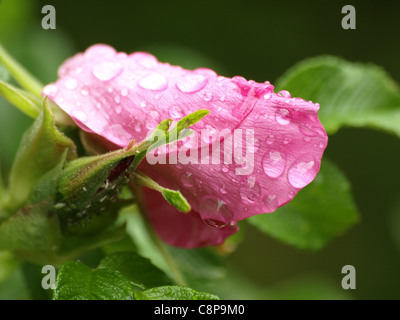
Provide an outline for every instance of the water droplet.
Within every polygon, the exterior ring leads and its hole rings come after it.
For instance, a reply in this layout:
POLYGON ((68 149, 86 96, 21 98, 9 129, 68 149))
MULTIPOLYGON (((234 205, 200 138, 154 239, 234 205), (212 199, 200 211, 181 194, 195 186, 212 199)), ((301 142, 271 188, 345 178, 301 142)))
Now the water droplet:
POLYGON ((319 143, 319 148, 323 149, 324 147, 325 149, 325 144, 322 142, 319 143))
POLYGON ((141 107, 144 108, 148 105, 147 104, 145 101, 141 101, 140 104, 141 107))
POLYGON ((225 94, 221 96, 219 100, 222 102, 224 102, 226 98, 226 95, 225 94))
POLYGON ((113 79, 119 75, 123 70, 123 68, 121 64, 116 62, 102 62, 100 63, 95 65, 92 70, 92 74, 99 80, 104 82, 109 81, 113 79))
POLYGON ((119 104, 120 102, 120 96, 119 95, 115 95, 114 99, 115 103, 119 104))
POLYGON ((283 140, 283 142, 285 145, 289 143, 291 140, 287 137, 286 136, 283 140))
POLYGON ((191 173, 186 173, 182 175, 181 181, 184 186, 184 187, 188 188, 193 186, 195 181, 191 173))
POLYGON ((309 137, 304 137, 304 141, 306 142, 310 142, 311 140, 311 138, 309 137))
POLYGON ((291 98, 291 96, 290 92, 289 92, 285 90, 280 90, 282 91, 279 91, 277 95, 285 98, 291 98))
POLYGON ((275 140, 275 136, 271 134, 270 133, 267 137, 266 141, 268 145, 272 145, 273 144, 275 140))
POLYGON ((224 227, 228 224, 224 222, 212 219, 204 219, 203 221, 209 226, 213 228, 219 229, 224 227))
POLYGON ((82 88, 80 92, 82 96, 88 96, 89 94, 89 90, 86 88, 82 88))
MULTIPOLYGON (((139 58, 137 60, 138 63, 142 66, 149 69, 153 68, 157 66, 158 60, 153 56, 149 54, 143 54, 141 53, 139 58)), ((137 55, 139 55, 138 53, 137 55)))
POLYGON ((277 178, 282 175, 286 165, 286 162, 285 155, 275 150, 270 150, 265 154, 263 159, 262 162, 263 169, 266 175, 272 178, 277 178))
POLYGON ((300 156, 298 160, 292 165, 288 172, 288 179, 290 184, 294 187, 299 189, 302 188, 311 182, 314 178, 317 172, 317 167, 313 158, 309 154, 305 154, 300 156))
POLYGON ((122 107, 121 106, 117 106, 116 109, 115 108, 117 114, 120 114, 122 111, 122 107))
POLYGON ((162 75, 154 72, 144 77, 138 82, 138 86, 144 89, 155 91, 161 91, 167 89, 168 85, 167 79, 162 75))
POLYGON ((199 211, 200 215, 205 223, 210 226, 214 228, 221 228, 232 221, 233 216, 231 211, 226 205, 224 201, 217 199, 218 198, 208 197, 210 198, 203 199, 200 203, 199 211))
POLYGON ((204 101, 208 102, 211 101, 213 96, 211 92, 207 92, 205 93, 204 94, 204 101))
POLYGON ((240 194, 241 198, 244 203, 252 204, 258 200, 260 198, 261 194, 261 190, 259 184, 254 181, 255 182, 250 184, 248 180, 248 185, 240 187, 240 194), (249 185, 254 184, 251 186, 249 185))
POLYGON ((160 122, 160 117, 157 111, 152 111, 146 121, 146 128, 151 130, 156 128, 160 122))
POLYGON ((178 89, 179 90, 184 93, 192 93, 197 92, 205 87, 208 81, 207 78, 202 75, 198 74, 191 74, 189 75, 185 75, 181 77, 177 80, 176 85, 178 89))
POLYGON ((264 205, 264 210, 268 213, 274 212, 278 207, 278 203, 276 195, 265 195, 262 200, 262 201, 264 205))
POLYGON ((267 93, 263 96, 265 100, 269 100, 272 96, 272 94, 273 93, 269 92, 267 93))
POLYGON ((83 111, 75 110, 74 112, 73 110, 72 116, 78 120, 82 122, 84 122, 88 120, 87 116, 83 111))
POLYGON ((173 105, 169 110, 169 114, 171 118, 175 120, 180 119, 183 117, 183 113, 182 109, 178 106, 177 105, 173 105))
POLYGON ((226 195, 228 192, 225 186, 222 186, 219 190, 221 194, 226 195))
POLYGON ((140 123, 141 122, 136 122, 134 128, 136 132, 141 132, 142 131, 142 127, 140 123))
POLYGON ((223 165, 221 169, 224 173, 230 172, 229 171, 229 167, 224 165, 223 165))
POLYGON ((287 125, 291 122, 292 118, 290 113, 288 109, 283 108, 278 110, 277 109, 275 116, 278 123, 282 125, 287 125))
POLYGON ((65 87, 70 90, 73 90, 77 88, 78 84, 77 80, 73 78, 70 78, 65 81, 65 87))
POLYGON ((123 88, 122 90, 121 88, 121 95, 125 97, 128 95, 128 89, 127 88, 123 88))

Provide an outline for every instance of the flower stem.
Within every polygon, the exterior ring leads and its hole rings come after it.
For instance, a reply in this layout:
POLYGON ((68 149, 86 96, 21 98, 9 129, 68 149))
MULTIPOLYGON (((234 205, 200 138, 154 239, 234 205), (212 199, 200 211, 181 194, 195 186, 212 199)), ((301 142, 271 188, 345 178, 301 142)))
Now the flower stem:
POLYGON ((140 214, 141 214, 145 224, 147 230, 153 241, 170 270, 170 271, 178 285, 187 286, 187 283, 173 256, 171 254, 167 247, 154 231, 154 230, 148 218, 148 214, 147 214, 145 206, 143 204, 143 197, 140 188, 130 183, 130 189, 134 194, 137 200, 137 204, 139 209, 140 214))
POLYGON ((36 96, 42 98, 41 94, 43 87, 39 80, 38 80, 32 75, 10 55, 6 51, 0 43, 0 61, 10 73, 19 84, 26 90, 30 92, 36 96))

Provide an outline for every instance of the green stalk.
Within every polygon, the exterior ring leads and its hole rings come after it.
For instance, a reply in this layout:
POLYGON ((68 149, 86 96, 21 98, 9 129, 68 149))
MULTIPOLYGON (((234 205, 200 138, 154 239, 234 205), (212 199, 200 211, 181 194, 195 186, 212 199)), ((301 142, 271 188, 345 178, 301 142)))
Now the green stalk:
POLYGON ((29 92, 42 99, 41 93, 44 86, 32 75, 21 65, 12 57, 6 51, 0 43, 0 61, 4 66, 21 86, 23 88, 29 92))
POLYGON ((186 286, 188 285, 185 279, 174 258, 162 240, 158 236, 155 232, 148 218, 147 214, 146 209, 143 204, 143 197, 140 188, 130 183, 130 188, 137 200, 137 204, 141 215, 145 224, 147 230, 153 241, 169 268, 175 280, 178 285, 186 286))

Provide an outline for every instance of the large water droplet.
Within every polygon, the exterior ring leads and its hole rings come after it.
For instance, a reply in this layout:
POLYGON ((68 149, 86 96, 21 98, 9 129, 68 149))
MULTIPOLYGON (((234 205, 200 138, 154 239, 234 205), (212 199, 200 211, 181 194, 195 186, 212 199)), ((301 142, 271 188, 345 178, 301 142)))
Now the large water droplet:
POLYGON ((173 105, 169 110, 169 114, 171 118, 175 120, 180 119, 183 117, 183 113, 182 109, 178 106, 177 105, 173 105))
POLYGON ((252 204, 257 201, 260 197, 261 195, 261 191, 260 187, 257 182, 253 181, 252 183, 248 181, 248 185, 242 186, 240 189, 240 195, 243 203, 252 204))
POLYGON ((177 80, 176 85, 179 90, 184 93, 193 93, 198 91, 204 88, 208 82, 207 78, 202 75, 198 74, 192 74, 188 75, 185 75, 181 77, 177 80))
POLYGON ((65 82, 65 87, 70 90, 73 90, 77 88, 78 84, 77 80, 73 78, 68 78, 65 82))
POLYGON ((167 79, 162 75, 154 72, 144 77, 138 82, 138 86, 144 89, 155 91, 161 91, 167 89, 168 85, 167 79))
POLYGON ((209 198, 203 199, 200 204, 199 212, 204 222, 208 225, 214 228, 221 228, 232 221, 233 214, 223 201, 216 198, 210 197, 209 198))
POLYGON ((113 79, 119 75, 123 70, 123 68, 121 64, 116 62, 102 62, 100 63, 95 65, 92 70, 92 74, 98 79, 101 81, 105 82, 113 79))
POLYGON ((264 209, 266 213, 270 213, 275 211, 278 207, 278 203, 276 195, 265 195, 262 200, 262 201, 264 205, 264 209))
POLYGON ((283 172, 285 168, 286 164, 286 156, 278 151, 274 150, 270 150, 265 154, 263 159, 262 162, 263 169, 266 175, 272 178, 278 178, 283 172))
POLYGON ((186 173, 182 175, 181 179, 182 185, 183 183, 184 187, 188 188, 193 186, 195 181, 191 173, 186 173))
POLYGON ((291 114, 290 113, 288 109, 283 108, 278 110, 277 109, 275 116, 278 123, 282 125, 287 125, 291 122, 292 118, 291 114))
POLYGON ((317 172, 317 167, 313 157, 309 155, 305 154, 300 156, 296 162, 292 165, 288 172, 288 179, 290 184, 294 187, 299 189, 309 184, 314 178, 317 172))

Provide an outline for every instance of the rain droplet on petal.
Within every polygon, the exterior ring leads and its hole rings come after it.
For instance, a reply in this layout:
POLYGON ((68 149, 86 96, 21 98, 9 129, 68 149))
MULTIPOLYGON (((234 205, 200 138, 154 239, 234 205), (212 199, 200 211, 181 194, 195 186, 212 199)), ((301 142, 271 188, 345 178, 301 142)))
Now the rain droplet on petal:
POLYGON ((223 186, 219 189, 221 194, 226 195, 228 192, 225 186, 223 186))
POLYGON ((128 95, 128 89, 127 88, 123 88, 122 90, 121 88, 121 95, 125 97, 128 95))
POLYGON ((140 104, 141 107, 143 108, 147 106, 147 103, 145 101, 141 101, 140 104))
POLYGON ((259 185, 254 180, 254 183, 251 187, 249 184, 241 187, 240 190, 240 195, 243 203, 248 204, 252 204, 258 200, 260 198, 261 194, 261 190, 259 185))
POLYGON ((88 96, 89 94, 89 90, 86 88, 82 88, 80 92, 82 96, 88 96))
POLYGON ((264 210, 268 213, 274 212, 278 207, 278 203, 276 195, 265 195, 262 200, 262 201, 264 205, 264 210))
POLYGON ((73 78, 68 78, 65 82, 65 87, 70 90, 73 90, 77 88, 78 84, 77 80, 73 78))
POLYGON ((199 209, 199 213, 205 223, 211 227, 216 228, 222 228, 233 220, 233 215, 230 209, 226 206, 225 202, 216 198, 210 197, 209 198, 203 199, 200 203, 199 209))
POLYGON ((291 96, 290 92, 289 92, 286 90, 282 90, 280 91, 279 91, 277 95, 285 98, 291 98, 291 96))
POLYGON ((306 154, 300 156, 298 160, 292 165, 288 172, 288 178, 289 182, 293 187, 298 189, 302 188, 307 185, 313 180, 316 175, 317 171, 317 167, 312 157, 306 154))
POLYGON ((167 79, 162 75, 158 73, 153 72, 144 77, 138 82, 138 86, 144 89, 155 91, 161 91, 167 89, 168 85, 167 79))
POLYGON ((211 92, 207 92, 205 93, 204 94, 204 101, 208 102, 211 101, 213 96, 211 92))
POLYGON ((272 145, 273 144, 275 140, 275 136, 273 134, 269 134, 267 137, 266 141, 268 145, 272 145))
POLYGON ((141 122, 136 122, 134 127, 135 131, 139 133, 140 132, 142 131, 142 127, 140 123, 141 122))
POLYGON ((92 70, 92 74, 99 80, 104 82, 109 81, 113 79, 119 75, 123 70, 123 68, 121 64, 117 62, 102 62, 100 63, 95 65, 92 70))
POLYGON ((182 184, 187 188, 192 187, 194 184, 194 179, 191 173, 186 173, 182 175, 181 180, 182 184))
POLYGON ((283 108, 278 110, 277 109, 275 116, 278 123, 282 125, 287 125, 291 122, 292 118, 290 113, 288 109, 283 108))
POLYGON ((275 150, 270 150, 265 154, 263 159, 262 162, 263 169, 266 175, 270 177, 271 178, 277 178, 282 175, 283 172, 286 166, 286 162, 285 155, 275 150))
POLYGON ((169 114, 171 118, 175 120, 180 119, 183 117, 183 113, 182 109, 178 106, 177 105, 173 105, 169 110, 169 114))
POLYGON ((208 81, 207 78, 202 75, 198 74, 188 74, 190 75, 186 75, 182 76, 177 80, 176 85, 178 89, 179 90, 184 93, 192 93, 197 92, 205 87, 208 81))

